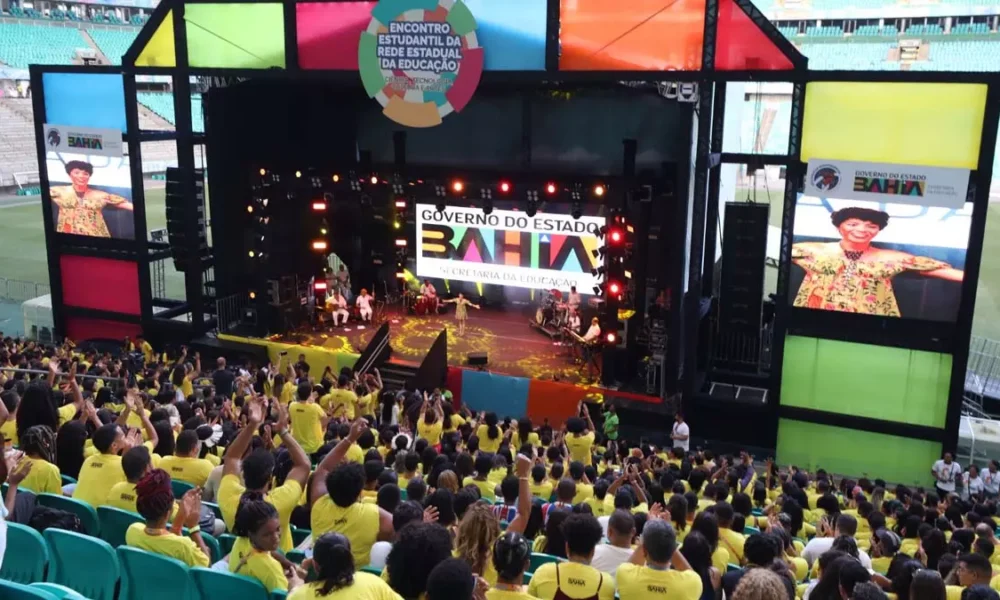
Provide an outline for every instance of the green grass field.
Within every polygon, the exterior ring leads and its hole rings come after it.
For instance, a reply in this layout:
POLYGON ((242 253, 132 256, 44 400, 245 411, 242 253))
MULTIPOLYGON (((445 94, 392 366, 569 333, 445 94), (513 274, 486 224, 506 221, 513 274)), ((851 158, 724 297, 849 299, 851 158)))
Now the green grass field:
MULTIPOLYGON (((38 197, 23 197, 0 205, 0 277, 48 284, 48 276, 41 208, 38 197)), ((983 255, 974 319, 973 334, 1000 341, 1000 203, 989 206, 983 255)), ((147 230, 165 228, 164 190, 160 188, 145 190, 146 202, 147 230)), ((174 270, 172 260, 165 262, 165 279, 168 298, 184 298, 183 275, 174 270)), ((781 190, 773 190, 768 194, 758 189, 756 199, 762 202, 768 199, 771 206, 770 217, 771 225, 780 226, 782 194, 781 190)), ((765 291, 772 292, 776 289, 776 268, 767 268, 765 291)), ((737 197, 746 198, 745 191, 741 190, 737 197)))

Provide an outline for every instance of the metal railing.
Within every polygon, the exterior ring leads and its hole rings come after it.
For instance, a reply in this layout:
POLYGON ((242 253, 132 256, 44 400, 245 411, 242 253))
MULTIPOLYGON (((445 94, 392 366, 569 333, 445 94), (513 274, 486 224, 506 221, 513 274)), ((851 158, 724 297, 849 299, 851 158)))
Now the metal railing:
POLYGON ((219 333, 226 333, 240 325, 246 322, 256 321, 256 313, 254 312, 251 319, 248 319, 246 314, 249 307, 249 299, 247 294, 243 293, 238 293, 216 300, 217 329, 219 333))
POLYGON ((37 171, 25 171, 23 172, 16 172, 12 174, 13 180, 19 189, 23 189, 25 185, 29 185, 32 183, 40 183, 39 172, 37 171))
POLYGON ((0 301, 15 302, 22 302, 28 300, 50 293, 50 289, 49 285, 41 283, 25 281, 0 277, 0 301))

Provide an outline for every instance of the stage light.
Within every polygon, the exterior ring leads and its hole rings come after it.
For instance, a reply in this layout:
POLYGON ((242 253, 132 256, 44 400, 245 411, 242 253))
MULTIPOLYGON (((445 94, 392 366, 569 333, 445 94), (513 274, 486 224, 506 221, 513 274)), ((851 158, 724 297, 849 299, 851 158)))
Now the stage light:
POLYGON ((397 238, 395 241, 395 245, 398 247, 406 247, 407 245, 407 240, 404 238, 397 238))
POLYGON ((612 344, 616 343, 617 339, 616 333, 614 332, 608 332, 606 335, 606 339, 607 343, 612 344))
POLYGON ((265 207, 267 207, 269 200, 266 198, 265 197, 262 201, 262 205, 265 207))
POLYGON ((405 271, 397 271, 396 274, 396 278, 401 279, 406 279, 406 275, 405 271))
POLYGON ((582 204, 578 201, 574 201, 571 206, 571 216, 575 221, 581 218, 583 210, 582 204))
POLYGON ((598 197, 603 197, 606 191, 604 186, 600 184, 598 184, 594 186, 593 191, 594 195, 598 197))
POLYGON ((321 228, 320 232, 322 235, 326 235, 328 232, 327 228, 323 227, 325 228, 321 228))
POLYGON ((622 241, 623 237, 622 231, 616 228, 610 231, 609 236, 609 240, 613 243, 618 243, 622 241))
POLYGON ((314 250, 323 251, 327 249, 328 245, 326 241, 321 240, 317 240, 312 242, 312 249, 314 250))
POLYGON ((498 188, 501 193, 508 193, 511 191, 512 187, 510 183, 506 181, 501 181, 498 188))
POLYGON ((556 184, 552 183, 548 183, 545 188, 546 193, 550 195, 554 195, 557 191, 557 187, 556 184))
POLYGON ((613 281, 608 284, 608 290, 610 294, 617 295, 621 292, 621 285, 617 282, 613 281))
POLYGON ((325 211, 327 208, 327 204, 323 201, 314 201, 312 204, 312 211, 325 211))
POLYGON ((395 207, 396 209, 405 210, 406 208, 406 200, 404 199, 399 199, 395 200, 395 207))
POLYGON ((249 294, 249 298, 252 300, 256 298, 256 294, 254 291, 250 291, 249 294))
POLYGON ((394 221, 394 224, 393 222, 394 229, 400 229, 401 227, 401 223, 398 221, 394 221))
POLYGON ((262 176, 266 175, 266 170, 262 168, 259 171, 260 176, 262 176))
POLYGON ((459 193, 463 192, 465 188, 464 183, 460 180, 456 180, 452 182, 451 188, 455 193, 459 193))
POLYGON ((493 201, 491 197, 487 197, 483 202, 483 211, 485 215, 491 215, 494 209, 494 205, 493 201))
POLYGON ((378 177, 373 175, 370 179, 370 183, 374 185, 378 183, 378 177))
POLYGON ((332 176, 332 180, 334 183, 338 183, 340 179, 340 177, 337 173, 332 176))
POLYGON ((254 210, 252 205, 248 205, 247 208, 247 212, 249 213, 253 213, 253 209, 254 210))
POLYGON ((301 171, 296 171, 295 174, 296 178, 301 178, 301 171))
POLYGON ((248 253, 248 256, 251 258, 255 257, 255 252, 252 250, 251 249, 248 253))
POLYGON ((324 281, 318 281, 314 282, 314 290, 319 291, 325 291, 327 288, 327 283, 324 281))
POLYGON ((628 279, 632 279, 633 276, 631 271, 627 270, 624 271, 624 276, 628 279))

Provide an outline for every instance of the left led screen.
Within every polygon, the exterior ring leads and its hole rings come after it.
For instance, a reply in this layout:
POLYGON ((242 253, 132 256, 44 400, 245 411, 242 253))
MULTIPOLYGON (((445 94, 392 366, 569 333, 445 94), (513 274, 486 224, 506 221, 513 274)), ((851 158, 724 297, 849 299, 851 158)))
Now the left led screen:
POLYGON ((95 237, 131 240, 135 237, 130 166, 128 157, 114 157, 94 155, 49 152, 46 157, 49 192, 47 200, 51 203, 52 213, 51 225, 57 233, 95 237))

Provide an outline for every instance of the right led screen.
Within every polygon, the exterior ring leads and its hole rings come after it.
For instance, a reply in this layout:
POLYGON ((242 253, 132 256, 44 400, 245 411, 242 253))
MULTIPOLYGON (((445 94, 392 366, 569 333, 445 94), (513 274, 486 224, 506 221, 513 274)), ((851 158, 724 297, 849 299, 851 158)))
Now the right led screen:
POLYGON ((829 199, 801 195, 797 201, 793 232, 790 302, 796 307, 882 316, 953 322, 959 310, 973 204, 957 209, 944 207, 829 199))

